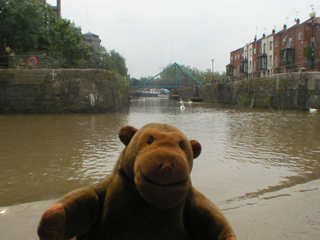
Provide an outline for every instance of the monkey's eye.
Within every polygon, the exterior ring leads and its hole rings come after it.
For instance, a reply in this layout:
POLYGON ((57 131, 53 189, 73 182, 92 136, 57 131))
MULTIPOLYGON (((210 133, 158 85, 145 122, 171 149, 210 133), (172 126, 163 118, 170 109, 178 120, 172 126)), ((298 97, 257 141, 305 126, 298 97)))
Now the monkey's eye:
POLYGON ((152 136, 150 136, 147 142, 148 144, 152 144, 154 141, 154 137, 152 136))
POLYGON ((185 142, 181 141, 179 143, 180 148, 183 150, 185 147, 184 143, 185 142))

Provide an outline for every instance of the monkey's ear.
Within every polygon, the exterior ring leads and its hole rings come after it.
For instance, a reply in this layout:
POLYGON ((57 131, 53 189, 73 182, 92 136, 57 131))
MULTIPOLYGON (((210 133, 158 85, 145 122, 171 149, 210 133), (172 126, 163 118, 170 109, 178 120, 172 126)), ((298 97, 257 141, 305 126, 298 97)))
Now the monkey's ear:
POLYGON ((139 130, 138 129, 134 127, 130 126, 127 125, 127 126, 122 127, 119 132, 119 138, 123 144, 127 146, 130 142, 135 133, 139 130))
POLYGON ((190 142, 193 152, 193 157, 194 159, 198 157, 200 155, 201 151, 202 148, 200 143, 196 140, 190 140, 190 142))

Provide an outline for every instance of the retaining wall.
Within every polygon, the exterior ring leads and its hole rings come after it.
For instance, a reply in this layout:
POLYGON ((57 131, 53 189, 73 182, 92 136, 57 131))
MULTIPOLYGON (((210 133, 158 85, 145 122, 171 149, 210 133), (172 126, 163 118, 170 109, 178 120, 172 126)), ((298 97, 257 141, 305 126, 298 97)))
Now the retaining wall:
MULTIPOLYGON (((294 109, 305 110, 309 108, 320 108, 320 72, 305 72, 303 73, 279 74, 263 77, 256 79, 251 79, 239 81, 215 83, 211 85, 207 85, 198 87, 199 96, 203 98, 203 101, 210 102, 234 104, 247 106, 266 107, 280 109, 294 109)), ((193 88, 178 89, 178 95, 185 101, 192 98, 195 94, 193 88)))
POLYGON ((111 72, 97 69, 85 69, 87 70, 75 69, 9 69, 7 70, 0 70, 0 113, 91 113, 116 111, 129 105, 129 88, 127 80, 111 72))

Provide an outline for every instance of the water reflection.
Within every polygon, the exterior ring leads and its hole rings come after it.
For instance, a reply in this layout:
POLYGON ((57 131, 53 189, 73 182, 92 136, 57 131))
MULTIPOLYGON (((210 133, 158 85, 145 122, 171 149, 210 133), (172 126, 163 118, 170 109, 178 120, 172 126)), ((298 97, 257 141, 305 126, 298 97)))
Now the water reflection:
POLYGON ((260 191, 247 193, 244 197, 251 197, 268 192, 276 191, 280 188, 284 188, 318 179, 320 174, 319 161, 320 141, 318 135, 320 129, 319 122, 319 115, 313 116, 305 112, 273 113, 256 113, 246 114, 238 113, 231 116, 235 119, 229 127, 232 133, 231 137, 227 140, 237 151, 230 149, 227 150, 230 158, 246 163, 253 169, 249 172, 255 172, 262 173, 255 165, 265 168, 264 172, 266 176, 250 174, 250 181, 256 179, 260 186, 260 191), (265 178, 268 183, 266 187, 261 189, 261 178, 265 178))
MULTIPOLYGON (((203 147, 202 155, 195 161, 192 176, 194 184, 201 189, 215 202, 220 205, 235 203, 242 205, 239 201, 263 197, 273 192, 277 197, 277 191, 307 182, 319 179, 320 147, 320 114, 311 114, 307 112, 285 111, 275 111, 224 106, 206 103, 185 103, 186 109, 181 111, 179 102, 161 98, 132 100, 130 110, 118 113, 87 115, 0 115, 0 165, 0 206, 56 198, 71 190, 100 180, 110 172, 123 147, 118 138, 118 131, 124 125, 129 124, 139 128, 149 122, 161 122, 178 126, 189 138, 199 140, 203 147)), ((233 206, 225 206, 226 209, 233 206)))
POLYGON ((258 234, 263 239, 317 239, 320 228, 319 212, 320 180, 320 114, 311 114, 307 112, 289 111, 276 111, 203 103, 185 103, 185 110, 181 111, 179 102, 161 98, 132 99, 130 110, 118 113, 78 115, 0 115, 0 214, 4 215, 2 206, 8 206, 21 203, 57 198, 69 191, 98 181, 109 173, 123 148, 122 144, 118 139, 118 131, 124 125, 129 124, 138 128, 150 122, 168 123, 178 127, 191 139, 198 139, 203 148, 201 155, 195 160, 192 175, 193 184, 223 210, 236 230, 239 239, 254 239, 258 234))
POLYGON ((117 132, 126 120, 126 114, 117 114, 89 115, 26 115, 22 116, 16 115, 0 117, 1 124, 0 149, 0 162, 1 166, 0 173, 0 206, 8 205, 45 199, 57 197, 66 192, 83 185, 97 181, 105 176, 112 168, 113 163, 116 159, 117 152, 113 151, 119 144, 117 140, 117 132))

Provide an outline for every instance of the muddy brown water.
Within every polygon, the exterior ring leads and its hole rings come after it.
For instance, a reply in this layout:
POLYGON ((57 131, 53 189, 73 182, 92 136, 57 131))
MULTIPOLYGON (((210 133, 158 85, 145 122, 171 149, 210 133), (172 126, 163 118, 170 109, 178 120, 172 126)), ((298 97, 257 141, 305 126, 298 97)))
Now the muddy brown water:
POLYGON ((197 139, 202 145, 203 149, 199 158, 195 159, 192 174, 193 185, 213 201, 227 216, 234 228, 239 239, 319 239, 320 227, 320 113, 258 109, 203 103, 185 103, 185 110, 180 110, 180 103, 161 98, 132 99, 130 109, 118 113, 63 115, 0 115, 0 239, 36 239, 36 226, 42 212, 56 199, 73 189, 97 182, 109 173, 123 148, 122 144, 118 139, 118 132, 121 127, 128 124, 138 128, 150 122, 169 123, 179 128, 191 139, 197 139))

